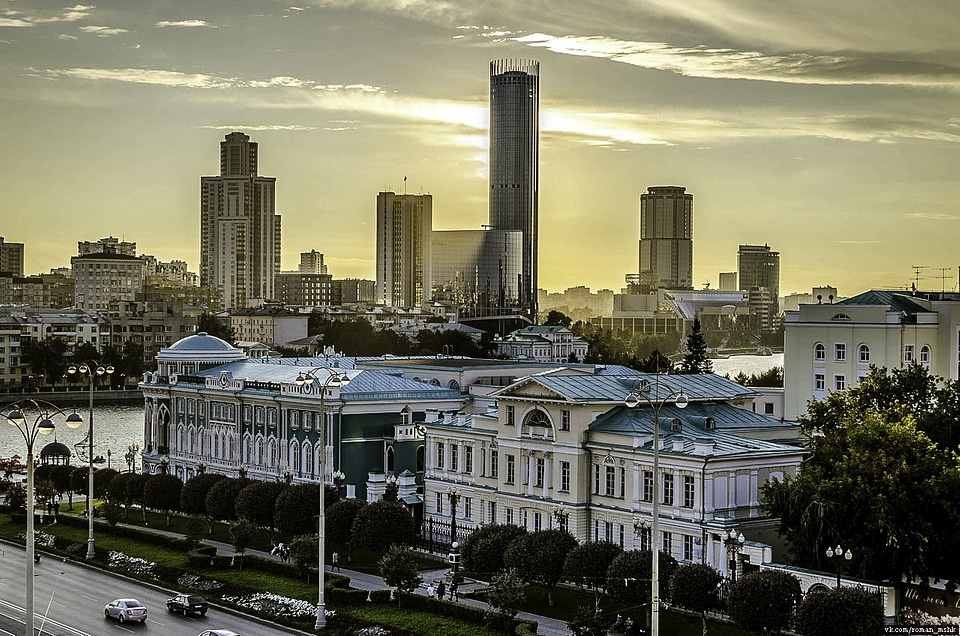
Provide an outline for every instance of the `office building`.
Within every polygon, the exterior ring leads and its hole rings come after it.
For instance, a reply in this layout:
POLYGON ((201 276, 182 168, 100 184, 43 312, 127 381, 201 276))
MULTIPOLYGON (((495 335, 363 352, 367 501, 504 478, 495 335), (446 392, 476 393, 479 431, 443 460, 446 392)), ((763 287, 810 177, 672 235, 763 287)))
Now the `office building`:
POLYGON ((308 252, 300 252, 300 262, 298 270, 300 273, 319 274, 328 274, 326 265, 324 263, 324 254, 320 253, 315 250, 308 252))
POLYGON ((227 308, 246 307, 258 300, 274 298, 275 275, 280 271, 280 218, 275 209, 276 178, 258 175, 258 144, 241 132, 231 132, 220 145, 220 176, 201 176, 201 228, 200 275, 201 285, 217 288, 223 296, 223 306, 227 308))
POLYGON ((402 194, 386 191, 377 194, 376 257, 376 278, 378 301, 388 306, 409 308, 422 306, 431 299, 431 273, 432 194, 402 194))
POLYGON ((757 331, 769 331, 775 329, 778 323, 779 309, 779 286, 780 254, 771 250, 768 245, 740 245, 738 255, 739 290, 747 293, 750 304, 751 328, 757 331))
POLYGON ((4 238, 0 235, 0 272, 7 273, 20 277, 24 277, 24 244, 5 242, 4 238))
POLYGON ((538 180, 539 158, 539 63, 534 61, 510 60, 498 60, 490 63, 489 196, 489 224, 493 229, 523 231, 522 264, 520 282, 520 305, 531 319, 536 320, 537 313, 538 269, 538 180))
POLYGON ((74 304, 77 308, 91 311, 109 309, 111 302, 119 300, 133 301, 144 291, 145 275, 145 260, 136 257, 112 252, 93 253, 72 257, 71 262, 74 284, 74 304))
POLYGON ((641 283, 650 288, 683 289, 693 289, 693 195, 686 192, 684 187, 674 186, 648 187, 647 192, 640 195, 640 221, 639 266, 641 283))
POLYGON ((467 314, 476 315, 492 312, 501 313, 502 308, 519 307, 521 269, 522 265, 523 233, 518 231, 484 230, 442 230, 432 232, 432 258, 431 262, 433 299, 447 301, 464 310, 467 314))

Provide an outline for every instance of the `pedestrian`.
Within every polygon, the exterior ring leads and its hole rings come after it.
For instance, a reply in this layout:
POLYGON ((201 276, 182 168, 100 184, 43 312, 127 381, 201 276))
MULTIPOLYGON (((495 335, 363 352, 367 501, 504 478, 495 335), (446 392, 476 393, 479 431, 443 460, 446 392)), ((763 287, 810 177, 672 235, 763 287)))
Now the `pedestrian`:
POLYGON ((429 598, 434 598, 436 594, 436 589, 434 586, 433 582, 430 582, 427 587, 426 593, 429 598))
POLYGON ((451 584, 450 589, 450 600, 455 601, 459 601, 458 588, 458 583, 456 579, 454 579, 451 584))
POLYGON ((284 563, 288 563, 290 556, 290 551, 289 547, 284 545, 281 551, 281 558, 284 563))
POLYGON ((338 551, 334 551, 331 556, 331 567, 332 571, 340 572, 340 565, 339 567, 340 557, 338 551))
POLYGON ((446 589, 445 583, 442 579, 438 584, 436 590, 437 598, 443 600, 446 589))
POLYGON ((279 549, 277 544, 274 540, 272 543, 272 548, 270 552, 271 555, 278 555, 279 549))

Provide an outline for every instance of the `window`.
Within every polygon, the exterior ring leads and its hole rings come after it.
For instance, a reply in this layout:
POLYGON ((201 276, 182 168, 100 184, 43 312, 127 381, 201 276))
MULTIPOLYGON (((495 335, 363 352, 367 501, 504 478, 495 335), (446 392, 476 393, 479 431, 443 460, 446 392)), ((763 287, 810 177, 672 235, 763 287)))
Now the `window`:
POLYGON ((687 561, 693 561, 694 557, 694 537, 685 535, 683 537, 683 559, 687 561))
POLYGON ((923 345, 920 349, 919 356, 919 360, 920 364, 925 365, 929 365, 931 362, 931 348, 927 345, 923 345))
POLYGON ((825 346, 821 343, 816 343, 814 347, 814 360, 824 361, 825 357, 825 346))
POLYGON ((860 363, 870 363, 870 353, 869 346, 865 344, 861 344, 858 349, 858 359, 860 363))
POLYGON ((835 343, 835 362, 842 362, 846 361, 846 347, 845 343, 835 343))
POLYGON ((473 447, 468 445, 464 447, 464 453, 465 465, 464 472, 468 474, 473 474, 473 447))
POLYGON ((497 523, 497 517, 496 502, 492 500, 489 505, 490 519, 490 523, 497 523))
POLYGON ((533 518, 533 530, 536 532, 542 530, 541 523, 541 513, 536 512, 532 514, 533 518))
POLYGON ((845 388, 845 376, 841 374, 834 375, 834 382, 835 386, 834 387, 835 391, 843 391, 845 388))
POLYGON ((463 509, 463 519, 470 519, 472 516, 472 499, 469 497, 463 497, 464 504, 463 509))
POLYGON ((914 359, 914 352, 915 350, 914 345, 905 345, 903 353, 903 361, 905 364, 909 364, 913 363, 914 359))
POLYGON ((825 391, 825 376, 821 373, 817 373, 815 376, 815 390, 820 392, 825 391))
POLYGON ((545 462, 544 458, 539 457, 535 459, 535 487, 542 488, 544 484, 545 462))
POLYGON ((444 442, 437 442, 437 462, 436 466, 439 470, 444 468, 445 452, 444 442))
POLYGON ((561 411, 560 430, 565 431, 570 431, 570 411, 565 409, 561 411))
POLYGON ((613 538, 613 522, 605 522, 604 527, 604 541, 608 542, 612 542, 613 538))
POLYGON ((605 466, 605 475, 604 494, 607 496, 615 496, 616 481, 615 470, 615 466, 605 466))
POLYGON ((668 555, 672 555, 672 534, 668 532, 662 532, 661 543, 662 541, 661 551, 668 555))
POLYGON ((506 426, 515 426, 515 407, 510 405, 506 406, 506 426))
POLYGON ((651 529, 648 527, 641 529, 640 536, 640 550, 646 551, 651 549, 651 529))
POLYGON ((764 414, 767 415, 772 415, 774 414, 775 406, 773 403, 764 403, 764 414))
POLYGON ((443 514, 443 493, 436 493, 436 508, 437 514, 443 514))
POLYGON ((494 478, 494 479, 498 478, 498 471, 499 465, 498 456, 498 450, 494 449, 491 449, 490 454, 490 477, 494 478))
POLYGON ((691 475, 683 475, 683 506, 687 508, 693 508, 695 504, 695 488, 694 477, 691 475))
POLYGON ((599 464, 594 464, 593 487, 593 493, 599 494, 600 490, 601 475, 600 470, 601 468, 599 464))
POLYGON ((451 453, 450 470, 455 471, 459 471, 459 445, 451 443, 450 448, 451 453))
POLYGON ((674 483, 673 474, 665 472, 662 477, 663 485, 662 503, 665 505, 673 505, 674 501, 674 483))
POLYGON ((570 462, 564 461, 560 461, 560 491, 566 492, 570 492, 570 473, 571 467, 570 462))
POLYGON ((624 498, 626 489, 625 484, 625 469, 621 467, 622 468, 618 468, 619 482, 619 492, 618 494, 620 498, 624 498))
POLYGON ((514 510, 511 508, 506 508, 505 513, 505 520, 507 524, 514 524, 514 510))
POLYGON ((506 454, 506 477, 505 482, 509 484, 513 484, 515 480, 515 456, 511 454, 506 454))
POLYGON ((652 471, 643 471, 643 485, 642 500, 648 502, 653 502, 653 488, 654 484, 652 471))

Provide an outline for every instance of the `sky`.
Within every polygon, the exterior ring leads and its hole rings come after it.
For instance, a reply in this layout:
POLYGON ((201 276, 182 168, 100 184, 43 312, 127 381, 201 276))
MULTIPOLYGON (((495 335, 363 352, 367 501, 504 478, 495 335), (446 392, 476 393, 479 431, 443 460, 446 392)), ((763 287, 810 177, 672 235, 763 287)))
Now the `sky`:
POLYGON ((333 277, 374 278, 376 193, 385 190, 433 194, 434 229, 476 229, 487 222, 487 150, 489 62, 502 58, 540 61, 539 281, 550 292, 577 285, 618 291, 638 268, 639 195, 652 185, 680 185, 694 196, 694 283, 717 288, 719 272, 735 271, 739 244, 766 244, 781 254, 781 293, 809 292, 813 286, 834 285, 844 297, 872 288, 957 289, 960 183, 960 4, 950 0, 516 0, 255 0, 110 0, 87 4, 34 0, 0 0, 0 237, 25 244, 25 273, 33 274, 68 265, 79 241, 112 236, 137 243, 138 252, 186 262, 198 272, 200 176, 219 173, 219 143, 230 131, 243 131, 259 144, 260 175, 277 177, 277 209, 282 221, 282 270, 296 269, 301 251, 320 250, 333 277))

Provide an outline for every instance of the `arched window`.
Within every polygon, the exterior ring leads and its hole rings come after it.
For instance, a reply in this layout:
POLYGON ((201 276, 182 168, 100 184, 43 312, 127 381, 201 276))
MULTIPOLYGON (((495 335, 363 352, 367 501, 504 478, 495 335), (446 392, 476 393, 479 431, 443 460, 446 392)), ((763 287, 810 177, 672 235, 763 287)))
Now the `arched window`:
POLYGON ((291 463, 290 469, 295 473, 299 473, 300 469, 300 460, 299 447, 298 443, 295 441, 290 444, 289 453, 291 459, 290 463, 291 463))
POLYGON ((458 381, 454 380, 450 380, 448 384, 448 388, 452 390, 460 391, 460 385, 458 381))
POLYGON ((859 363, 870 363, 870 351, 869 346, 865 344, 861 344, 858 348, 858 359, 859 363))
POLYGON ((932 351, 929 345, 922 345, 919 352, 919 362, 921 365, 928 366, 932 363, 932 351))
POLYGON ((302 457, 303 473, 308 476, 311 476, 313 472, 313 453, 311 444, 305 441, 301 451, 302 457))
POLYGON ((418 473, 424 472, 425 468, 425 447, 421 445, 417 447, 416 456, 416 469, 418 473))
POLYGON ((552 426, 550 419, 545 412, 539 409, 535 409, 526 416, 524 420, 524 426, 537 427, 546 427, 548 428, 552 426))
POLYGON ((814 345, 814 360, 819 361, 825 360, 825 345, 819 342, 814 345))

